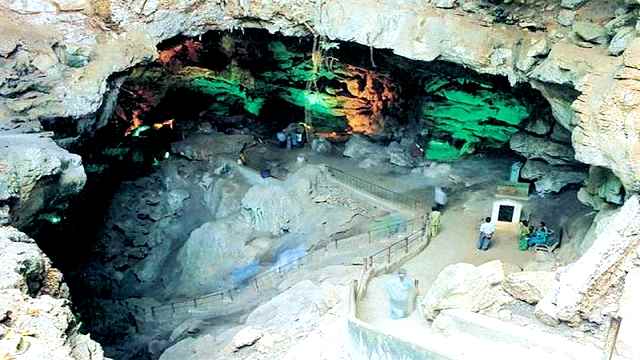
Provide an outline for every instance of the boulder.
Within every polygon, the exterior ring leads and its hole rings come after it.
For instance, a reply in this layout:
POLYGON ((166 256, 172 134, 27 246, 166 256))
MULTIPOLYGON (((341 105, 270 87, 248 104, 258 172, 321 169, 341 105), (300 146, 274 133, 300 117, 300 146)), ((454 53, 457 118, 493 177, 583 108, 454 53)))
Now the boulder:
POLYGON ((567 165, 577 163, 574 159, 575 153, 573 149, 570 145, 557 143, 548 140, 544 138, 537 137, 523 133, 517 133, 510 139, 510 148, 516 152, 529 159, 541 159, 552 165, 567 165))
POLYGON ((560 4, 560 6, 566 9, 575 9, 583 5, 590 0, 562 0, 560 4))
POLYGON ((498 285, 505 277, 505 266, 499 261, 494 261, 477 267, 471 264, 461 263, 450 265, 443 269, 421 302, 423 313, 427 320, 433 320, 440 311, 450 309, 462 309, 477 312, 483 311, 503 304, 504 300, 498 285))
POLYGON ((435 7, 449 9, 454 8, 457 4, 457 0, 433 0, 432 3, 433 3, 435 7))
POLYGON ((535 40, 527 50, 525 56, 521 56, 516 63, 516 67, 521 71, 526 72, 532 68, 542 58, 546 57, 549 53, 551 49, 549 43, 546 38, 540 38, 542 39, 535 40))
POLYGON ((578 198, 581 202, 598 210, 602 209, 607 204, 620 205, 624 202, 623 185, 620 181, 609 169, 593 166, 589 170, 589 174, 584 187, 581 188, 578 194, 578 198))
POLYGON ((520 173, 521 177, 528 180, 535 180, 536 191, 540 193, 560 192, 565 186, 572 184, 580 184, 584 182, 587 177, 586 172, 579 168, 568 166, 552 166, 543 161, 537 160, 527 160, 520 173))
POLYGON ((607 35, 606 30, 604 27, 594 23, 583 21, 576 21, 573 25, 573 30, 576 35, 581 39, 588 42, 596 44, 603 44, 607 42, 607 35))
POLYGON ((555 277, 555 273, 548 271, 524 271, 522 272, 513 273, 508 275, 502 284, 505 291, 515 298, 526 302, 530 304, 536 304, 551 290, 555 277))
POLYGON ((34 216, 44 213, 52 213, 51 222, 56 218, 55 213, 66 208, 70 199, 81 191, 86 181, 86 176, 80 156, 73 154, 61 148, 50 138, 34 134, 21 134, 17 135, 0 135, 0 204, 8 204, 9 208, 8 212, 9 218, 0 219, 0 223, 6 223, 10 222, 15 226, 20 227, 31 223, 34 216))
POLYGON ((263 331, 250 326, 248 326, 241 329, 233 338, 230 343, 227 347, 227 351, 231 352, 235 352, 245 347, 254 345, 263 335, 263 331))
POLYGON ((403 147, 400 143, 396 142, 391 142, 386 149, 387 154, 389 155, 389 160, 392 164, 403 167, 411 167, 415 164, 414 160, 409 153, 406 148, 403 147))
POLYGON ((558 123, 556 123, 553 128, 552 132, 550 136, 551 140, 556 142, 568 144, 571 144, 571 132, 558 123))
POLYGON ((372 142, 364 136, 356 134, 352 136, 346 144, 345 149, 343 153, 344 156, 356 159, 361 159, 369 157, 386 157, 386 152, 384 151, 384 147, 372 142))
POLYGON ((616 17, 604 25, 608 35, 613 37, 620 30, 625 27, 633 27, 636 23, 637 17, 637 13, 632 11, 633 12, 626 12, 618 14, 616 17))
POLYGON ((532 120, 526 125, 525 130, 532 133, 539 135, 546 135, 551 132, 552 128, 552 123, 546 119, 542 118, 537 118, 532 120))
POLYGON ((636 36, 636 31, 634 27, 629 26, 622 28, 616 33, 612 39, 608 48, 609 55, 617 56, 623 53, 631 42, 636 36))
POLYGON ((178 251, 176 255, 175 271, 164 275, 165 280, 181 285, 172 289, 181 295, 188 296, 195 296, 232 285, 238 285, 228 282, 236 280, 232 275, 230 280, 228 275, 234 272, 238 281, 242 274, 248 273, 250 274, 257 273, 258 269, 253 254, 249 253, 243 245, 251 239, 252 231, 248 225, 242 222, 237 218, 231 217, 217 221, 209 222, 192 231, 185 243, 178 251))
POLYGON ((557 17, 557 21, 560 25, 568 27, 573 25, 575 18, 576 14, 575 11, 563 9, 559 11, 557 17))
POLYGON ((253 186, 247 192, 242 200, 242 206, 247 213, 252 225, 256 231, 261 231, 268 232, 274 235, 280 235, 286 232, 298 232, 303 222, 302 215, 304 210, 299 198, 289 191, 284 185, 273 180, 263 184, 253 186))
POLYGON ((331 152, 333 148, 333 145, 327 139, 323 138, 316 138, 312 140, 311 145, 312 150, 318 153, 322 153, 326 154, 331 152))
POLYGON ((169 338, 169 342, 174 343, 182 339, 187 336, 192 336, 201 332, 206 325, 199 319, 188 319, 173 329, 169 338))

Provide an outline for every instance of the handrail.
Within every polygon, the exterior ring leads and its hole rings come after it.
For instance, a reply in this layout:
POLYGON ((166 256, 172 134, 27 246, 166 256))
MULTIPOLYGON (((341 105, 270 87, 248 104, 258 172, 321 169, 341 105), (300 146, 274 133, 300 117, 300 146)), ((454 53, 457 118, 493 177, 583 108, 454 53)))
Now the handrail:
MULTIPOLYGON (((304 264, 323 250, 327 251, 331 248, 339 249, 339 243, 348 240, 352 240, 366 235, 370 243, 376 235, 388 235, 398 232, 401 227, 410 233, 402 239, 367 257, 363 265, 365 269, 373 267, 383 253, 386 255, 385 259, 389 264, 396 249, 402 249, 408 254, 409 247, 425 236, 415 237, 418 233, 425 235, 425 223, 429 217, 423 216, 418 216, 412 219, 398 221, 371 229, 367 232, 342 238, 332 239, 316 247, 306 254, 277 267, 273 267, 252 277, 244 282, 247 286, 240 287, 236 286, 217 290, 205 295, 144 308, 133 304, 132 307, 146 316, 150 315, 155 319, 158 313, 168 311, 173 315, 182 310, 192 310, 202 306, 210 305, 212 300, 222 305, 227 301, 233 302, 240 292, 253 289, 258 293, 268 287, 269 281, 276 277, 280 279, 292 269, 301 268, 304 264)), ((377 197, 416 209, 423 209, 425 204, 417 199, 393 191, 346 173, 338 169, 327 167, 330 174, 343 181, 348 185, 354 185, 361 184, 357 188, 366 191, 377 197), (375 188, 375 193, 368 191, 375 188)))
POLYGON ((397 192, 386 188, 358 177, 349 174, 339 169, 327 165, 326 167, 330 175, 348 185, 352 186, 357 189, 367 192, 372 195, 382 199, 402 205, 414 210, 426 210, 428 206, 426 202, 415 197, 397 192))

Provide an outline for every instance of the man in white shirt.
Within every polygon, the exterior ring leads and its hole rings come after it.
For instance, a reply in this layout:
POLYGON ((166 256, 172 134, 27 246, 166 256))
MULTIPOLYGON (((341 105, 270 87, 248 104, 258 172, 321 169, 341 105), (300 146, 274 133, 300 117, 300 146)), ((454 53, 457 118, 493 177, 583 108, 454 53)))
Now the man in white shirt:
POLYGON ((480 250, 484 250, 484 251, 488 250, 492 236, 496 229, 496 225, 491 222, 491 218, 487 217, 484 222, 480 227, 480 234, 477 247, 480 250))
POLYGON ((436 210, 441 210, 444 208, 448 201, 447 196, 443 188, 437 185, 434 189, 434 198, 436 206, 436 210))

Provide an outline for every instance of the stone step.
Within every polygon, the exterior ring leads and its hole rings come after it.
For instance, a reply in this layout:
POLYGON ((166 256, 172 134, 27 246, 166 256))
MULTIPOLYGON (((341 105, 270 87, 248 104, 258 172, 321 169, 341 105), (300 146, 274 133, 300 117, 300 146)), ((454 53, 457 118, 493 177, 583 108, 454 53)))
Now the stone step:
POLYGON ((499 359, 538 360, 543 359, 566 360, 602 360, 603 350, 591 345, 579 343, 573 339, 554 333, 544 332, 540 330, 522 326, 475 313, 461 310, 447 310, 440 313, 433 323, 433 333, 435 337, 443 337, 453 344, 465 344, 454 351, 456 359, 484 358, 499 359))

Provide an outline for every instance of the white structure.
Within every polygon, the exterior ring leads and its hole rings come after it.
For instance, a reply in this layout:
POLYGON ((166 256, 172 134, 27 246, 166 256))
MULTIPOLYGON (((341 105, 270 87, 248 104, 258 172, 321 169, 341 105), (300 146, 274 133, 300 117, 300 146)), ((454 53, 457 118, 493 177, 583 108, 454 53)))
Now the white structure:
POLYGON ((522 213, 522 203, 514 200, 508 199, 500 199, 494 202, 492 211, 491 220, 494 223, 500 222, 519 223, 522 213))

